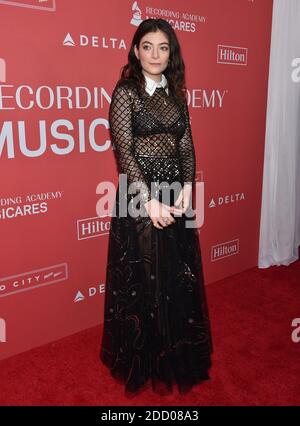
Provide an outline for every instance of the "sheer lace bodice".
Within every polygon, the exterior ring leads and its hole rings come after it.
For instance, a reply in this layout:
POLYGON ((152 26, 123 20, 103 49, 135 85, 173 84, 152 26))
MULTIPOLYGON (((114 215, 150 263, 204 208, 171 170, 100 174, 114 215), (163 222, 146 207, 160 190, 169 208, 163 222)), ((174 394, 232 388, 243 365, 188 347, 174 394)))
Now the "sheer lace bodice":
POLYGON ((143 164, 149 164, 145 158, 155 158, 159 161, 165 159, 167 165, 170 160, 169 169, 174 165, 174 160, 179 169, 178 177, 182 183, 187 182, 193 183, 195 178, 195 152, 192 137, 188 107, 186 101, 183 106, 173 100, 163 88, 157 88, 152 97, 145 91, 141 96, 132 84, 124 82, 116 86, 113 93, 109 117, 113 145, 116 152, 120 173, 126 173, 128 180, 128 184, 135 183, 136 188, 147 202, 151 197, 150 190, 150 183, 143 164))

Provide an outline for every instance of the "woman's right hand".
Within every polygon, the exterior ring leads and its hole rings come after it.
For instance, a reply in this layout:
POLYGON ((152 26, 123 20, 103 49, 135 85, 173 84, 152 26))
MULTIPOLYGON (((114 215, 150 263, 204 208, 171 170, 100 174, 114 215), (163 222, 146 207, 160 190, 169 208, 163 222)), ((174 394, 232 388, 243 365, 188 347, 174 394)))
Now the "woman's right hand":
POLYGON ((176 213, 182 215, 182 210, 177 208, 173 206, 169 206, 158 201, 157 199, 153 198, 145 203, 144 206, 148 214, 151 219, 154 226, 159 229, 163 229, 169 225, 175 222, 175 220, 171 213, 176 213))

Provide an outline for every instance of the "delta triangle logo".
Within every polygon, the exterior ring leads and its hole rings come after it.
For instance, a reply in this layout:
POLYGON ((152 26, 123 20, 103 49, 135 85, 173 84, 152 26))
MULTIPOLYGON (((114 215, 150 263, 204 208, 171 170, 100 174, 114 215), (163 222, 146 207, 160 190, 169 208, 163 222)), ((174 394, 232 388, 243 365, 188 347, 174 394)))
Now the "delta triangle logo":
POLYGON ((79 291, 78 291, 74 299, 74 303, 80 302, 84 300, 85 300, 85 296, 79 291))
POLYGON ((215 203, 214 199, 212 199, 209 204, 209 208, 215 208, 216 207, 216 203, 215 203))
POLYGON ((76 45, 70 33, 68 33, 63 42, 63 44, 64 46, 75 47, 76 45))

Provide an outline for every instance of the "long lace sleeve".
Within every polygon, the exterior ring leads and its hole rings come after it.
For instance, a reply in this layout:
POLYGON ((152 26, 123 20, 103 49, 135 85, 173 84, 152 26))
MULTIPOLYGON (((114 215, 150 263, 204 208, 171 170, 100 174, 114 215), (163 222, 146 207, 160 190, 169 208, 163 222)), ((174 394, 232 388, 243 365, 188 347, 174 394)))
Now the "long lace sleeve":
POLYGON ((128 186, 132 184, 135 193, 139 195, 141 203, 143 204, 151 199, 150 190, 146 183, 142 172, 134 156, 133 147, 132 120, 132 100, 130 94, 130 87, 120 85, 115 88, 112 95, 112 99, 109 112, 109 120, 112 139, 120 172, 127 175, 127 182, 128 186))
POLYGON ((185 101, 183 109, 184 117, 186 128, 184 134, 179 142, 179 154, 182 173, 184 184, 193 184, 195 177, 195 170, 196 164, 195 151, 193 141, 188 108, 187 102, 185 101))

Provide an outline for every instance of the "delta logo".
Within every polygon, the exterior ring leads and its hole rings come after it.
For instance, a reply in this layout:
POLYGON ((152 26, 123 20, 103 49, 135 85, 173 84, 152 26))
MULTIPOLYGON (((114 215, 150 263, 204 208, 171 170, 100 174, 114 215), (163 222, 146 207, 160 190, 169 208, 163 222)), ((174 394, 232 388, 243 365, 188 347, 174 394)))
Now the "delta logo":
POLYGON ((105 284, 100 284, 96 287, 89 287, 85 292, 81 290, 78 290, 73 300, 74 303, 77 303, 85 301, 88 298, 93 297, 97 295, 103 295, 101 294, 105 293, 105 284))
POLYGON ((95 35, 80 34, 75 36, 68 32, 63 41, 63 46, 67 47, 76 48, 74 47, 86 48, 86 47, 107 49, 122 50, 127 50, 126 44, 124 39, 120 39, 116 37, 111 37, 95 35))

